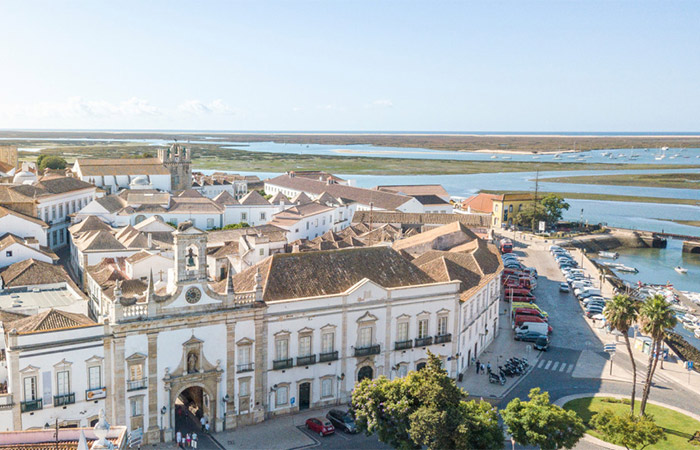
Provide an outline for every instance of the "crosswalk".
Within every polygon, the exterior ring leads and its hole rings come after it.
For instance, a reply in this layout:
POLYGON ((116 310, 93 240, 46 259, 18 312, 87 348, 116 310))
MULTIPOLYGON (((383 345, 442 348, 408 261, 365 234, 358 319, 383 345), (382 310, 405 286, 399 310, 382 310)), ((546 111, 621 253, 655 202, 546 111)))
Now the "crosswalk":
POLYGON ((555 372, 566 373, 570 373, 575 369, 575 364, 559 361, 545 359, 541 359, 536 367, 539 369, 548 370, 555 372))

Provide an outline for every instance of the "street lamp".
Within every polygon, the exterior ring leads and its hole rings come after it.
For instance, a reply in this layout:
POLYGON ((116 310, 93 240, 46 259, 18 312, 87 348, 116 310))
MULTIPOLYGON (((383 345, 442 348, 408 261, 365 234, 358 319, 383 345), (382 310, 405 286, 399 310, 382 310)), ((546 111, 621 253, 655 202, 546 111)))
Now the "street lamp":
POLYGON ((160 441, 164 443, 164 417, 167 411, 167 407, 163 406, 160 411, 161 416, 160 433, 160 441))
POLYGON ((337 405, 341 404, 340 403, 340 382, 345 379, 345 374, 343 373, 340 374, 342 375, 337 376, 337 384, 336 391, 337 401, 337 405))
POLYGON ((223 406, 223 431, 227 430, 226 429, 226 424, 227 408, 227 404, 230 400, 230 398, 228 394, 224 394, 226 395, 222 398, 223 406))

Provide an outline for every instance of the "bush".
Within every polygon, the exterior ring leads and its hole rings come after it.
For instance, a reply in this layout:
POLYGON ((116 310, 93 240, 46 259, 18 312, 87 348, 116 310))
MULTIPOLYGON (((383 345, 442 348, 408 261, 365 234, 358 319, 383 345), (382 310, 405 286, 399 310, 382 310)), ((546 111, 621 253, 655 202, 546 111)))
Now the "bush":
POLYGON ((46 169, 65 169, 67 166, 67 161, 63 158, 59 156, 51 155, 47 155, 41 154, 37 159, 37 165, 39 170, 42 171, 46 169))

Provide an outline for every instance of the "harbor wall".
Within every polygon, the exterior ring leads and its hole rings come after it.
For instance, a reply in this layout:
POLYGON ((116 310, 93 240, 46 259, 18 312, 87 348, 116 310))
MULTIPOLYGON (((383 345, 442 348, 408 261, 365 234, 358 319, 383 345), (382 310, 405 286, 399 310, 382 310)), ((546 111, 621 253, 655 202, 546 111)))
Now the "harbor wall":
POLYGON ((682 250, 683 253, 685 253, 700 254, 700 241, 683 241, 682 250))
POLYGON ((574 239, 569 242, 568 246, 585 249, 588 252, 596 252, 613 250, 619 248, 666 248, 666 240, 648 232, 618 229, 610 229, 608 233, 586 236, 574 239))

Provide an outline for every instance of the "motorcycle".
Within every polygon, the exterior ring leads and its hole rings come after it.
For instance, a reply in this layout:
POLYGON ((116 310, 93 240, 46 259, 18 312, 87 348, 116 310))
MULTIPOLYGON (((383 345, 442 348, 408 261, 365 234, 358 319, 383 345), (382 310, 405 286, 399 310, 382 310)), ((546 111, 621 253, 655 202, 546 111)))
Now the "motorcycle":
POLYGON ((504 385, 506 380, 505 379, 505 378, 498 375, 491 371, 488 372, 489 382, 492 383, 498 383, 502 385, 504 385))

